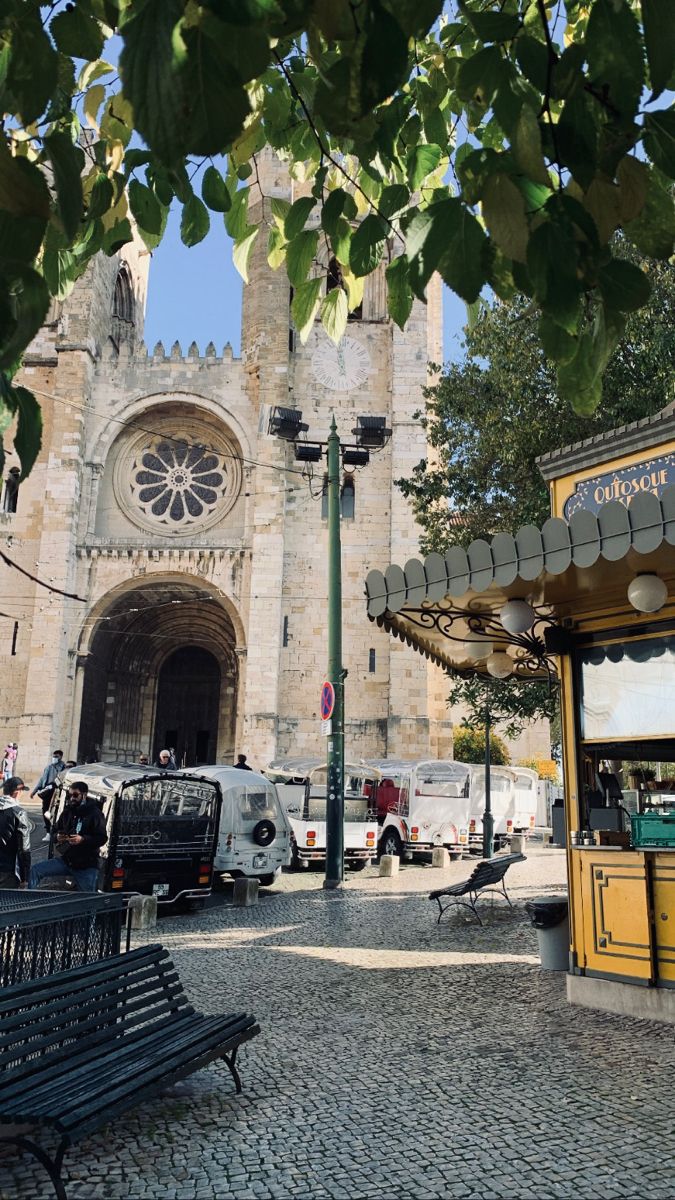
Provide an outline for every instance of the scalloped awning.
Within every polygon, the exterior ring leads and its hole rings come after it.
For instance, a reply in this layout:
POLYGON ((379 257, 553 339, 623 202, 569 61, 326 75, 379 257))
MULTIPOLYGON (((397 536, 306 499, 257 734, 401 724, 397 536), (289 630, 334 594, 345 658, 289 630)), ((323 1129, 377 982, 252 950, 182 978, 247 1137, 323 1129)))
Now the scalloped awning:
POLYGON ((613 612, 620 624, 621 616, 635 616, 626 598, 626 586, 637 573, 654 571, 675 585, 675 487, 669 487, 660 497, 640 492, 628 508, 616 500, 606 504, 596 513, 580 509, 568 521, 552 517, 540 528, 525 524, 514 536, 500 532, 489 541, 478 539, 466 548, 452 545, 444 556, 433 552, 424 559, 410 559, 404 569, 392 563, 385 571, 371 570, 366 579, 367 610, 369 618, 441 665, 464 674, 486 670, 463 654, 463 643, 484 630, 491 638, 495 633, 495 650, 513 645, 520 674, 545 674, 543 629, 548 625, 601 612, 613 612), (524 597, 536 608, 539 628, 522 644, 500 631, 496 615, 507 598, 524 597))

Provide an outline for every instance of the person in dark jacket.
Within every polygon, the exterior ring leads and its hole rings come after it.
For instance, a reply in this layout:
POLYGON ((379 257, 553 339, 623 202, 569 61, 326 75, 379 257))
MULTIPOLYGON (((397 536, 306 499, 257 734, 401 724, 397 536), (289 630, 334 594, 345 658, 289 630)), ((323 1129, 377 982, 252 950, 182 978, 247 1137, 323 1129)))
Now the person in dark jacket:
POLYGON ((13 775, 4 782, 0 802, 0 888, 9 888, 14 889, 27 886, 31 862, 30 843, 30 824, 25 810, 19 805, 18 800, 22 791, 26 790, 23 780, 13 775))
POLYGON ((252 769, 247 761, 247 756, 243 754, 237 754, 237 760, 234 765, 236 769, 251 771, 252 769))
POLYGON ((50 808, 58 785, 60 775, 66 767, 63 757, 63 751, 59 749, 53 751, 52 759, 45 767, 38 781, 30 794, 32 798, 38 793, 42 804, 43 819, 46 831, 42 842, 49 842, 51 835, 51 821, 49 815, 50 808))
POLYGON ((177 765, 172 749, 164 749, 159 752, 158 757, 154 765, 164 770, 177 770, 177 765))
POLYGON ((35 865, 30 872, 29 888, 37 888, 55 878, 68 878, 73 880, 80 891, 97 891, 100 847, 108 840, 104 817, 98 805, 88 798, 88 785, 83 782, 72 782, 69 789, 66 808, 57 821, 55 831, 56 836, 55 857, 35 865))

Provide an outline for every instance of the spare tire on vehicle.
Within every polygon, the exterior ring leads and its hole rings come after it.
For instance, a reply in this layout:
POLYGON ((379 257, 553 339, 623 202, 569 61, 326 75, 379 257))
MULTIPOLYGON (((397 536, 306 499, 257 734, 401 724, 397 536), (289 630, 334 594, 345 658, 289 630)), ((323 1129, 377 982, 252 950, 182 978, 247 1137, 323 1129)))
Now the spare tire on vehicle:
POLYGON ((261 847, 265 847, 271 844, 274 840, 276 836, 276 826, 270 819, 263 819, 256 824, 251 835, 254 842, 261 847))

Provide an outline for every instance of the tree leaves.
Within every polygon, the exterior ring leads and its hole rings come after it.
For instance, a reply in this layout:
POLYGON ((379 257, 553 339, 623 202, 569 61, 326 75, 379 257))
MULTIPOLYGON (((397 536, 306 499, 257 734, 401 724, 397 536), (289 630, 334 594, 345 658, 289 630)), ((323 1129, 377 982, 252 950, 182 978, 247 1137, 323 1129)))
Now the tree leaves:
POLYGON ((93 16, 86 12, 83 5, 71 3, 54 17, 50 26, 50 31, 59 50, 65 55, 90 61, 98 60, 104 44, 104 36, 100 23, 93 16))
POLYGON ((355 276, 364 276, 370 274, 381 260, 383 255, 387 236, 387 228, 379 217, 371 214, 363 220, 352 237, 349 258, 349 266, 355 276))
POLYGON ((497 172, 489 177, 483 190, 482 211, 485 222, 493 240, 507 257, 522 262, 526 262, 529 234, 529 228, 525 211, 525 201, 520 191, 508 176, 497 172))
POLYGON ((307 231, 300 232, 288 245, 286 254, 287 272, 291 285, 297 289, 305 280, 316 253, 319 235, 318 231, 307 231))
POLYGON ((577 254, 575 241, 570 231, 557 221, 547 219, 536 228, 529 239, 527 251, 527 266, 535 291, 536 298, 546 313, 555 318, 558 323, 569 332, 574 332, 577 325, 579 293, 579 284, 577 278, 577 254))
POLYGON ((652 90, 651 100, 656 99, 668 85, 673 72, 675 57, 675 25, 671 0, 641 0, 641 5, 644 28, 644 36, 652 90))
POLYGON ((291 240, 304 229, 309 214, 316 205, 316 201, 314 197, 310 196, 308 197, 301 197, 292 204, 286 216, 284 226, 284 233, 287 240, 291 240))
POLYGON ((210 220, 208 212, 204 204, 199 197, 192 195, 183 206, 180 229, 180 234, 182 242, 189 247, 197 244, 205 238, 210 229, 210 220))
POLYGON ((335 344, 339 343, 345 331, 348 317, 348 302, 346 292, 341 288, 333 288, 327 295, 321 305, 321 322, 327 334, 335 344))
POLYGON ((6 370, 13 367, 18 357, 35 335, 45 319, 50 303, 49 291, 42 275, 32 268, 16 262, 6 262, 2 267, 2 290, 9 298, 10 323, 0 325, 0 370, 6 370))
POLYGON ((70 137, 60 132, 55 132, 44 138, 44 145, 52 168, 58 201, 58 211, 68 240, 72 241, 79 227, 82 211, 83 198, 81 176, 84 159, 82 151, 74 146, 70 137))
POLYGON ((675 180, 675 109, 671 108, 648 114, 645 119, 645 127, 644 146, 652 162, 670 178, 675 180))
POLYGON ((250 257, 253 247, 260 231, 259 227, 253 227, 247 232, 243 238, 236 242, 233 251, 233 263, 245 283, 249 283, 248 273, 248 269, 250 257))
POLYGON ((390 316, 400 328, 404 328, 410 314, 413 302, 413 295, 408 280, 408 264, 405 256, 400 256, 392 261, 386 269, 387 295, 388 312, 390 316))
POLYGON ((458 199, 452 198, 432 205, 414 218, 407 230, 406 248, 409 265, 409 280, 412 290, 419 298, 423 298, 425 288, 433 272, 438 270, 447 284, 468 304, 476 300, 487 277, 486 263, 487 239, 477 220, 458 199))
POLYGON ((313 326, 314 320, 318 312, 321 301, 321 295, 323 287, 323 278, 317 277, 300 284, 295 290, 291 306, 291 314, 299 335, 301 342, 305 343, 313 326))
POLYGON ((593 86, 609 103, 619 118, 626 122, 631 121, 637 111, 644 80, 644 65, 642 45, 638 23, 626 0, 594 0, 589 16, 585 39, 590 77, 593 86))
POLYGON ((160 203, 151 189, 134 179, 129 183, 129 204, 140 233, 146 246, 149 250, 155 249, 161 240, 166 223, 168 210, 160 203))
POLYGON ((171 162, 183 156, 180 132, 184 118, 183 101, 178 78, 179 65, 174 55, 174 30, 183 13, 182 0, 146 0, 145 4, 129 10, 123 26, 123 46, 120 56, 120 68, 126 93, 133 107, 136 129, 164 162, 171 162))
POLYGON ((219 170, 214 165, 210 165, 206 168, 202 181, 202 197, 205 204, 213 211, 225 213, 231 208, 231 198, 226 184, 219 170))
POLYGON ((638 267, 624 260, 615 259, 599 270, 599 287, 607 308, 625 312, 635 311, 647 304, 651 290, 648 278, 638 267))

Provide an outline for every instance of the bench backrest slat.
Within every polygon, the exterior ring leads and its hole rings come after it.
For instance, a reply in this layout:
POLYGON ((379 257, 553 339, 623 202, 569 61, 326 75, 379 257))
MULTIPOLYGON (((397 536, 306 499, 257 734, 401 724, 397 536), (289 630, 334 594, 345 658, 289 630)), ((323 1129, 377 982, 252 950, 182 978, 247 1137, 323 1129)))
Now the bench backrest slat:
POLYGON ((167 1011, 178 1012, 188 1005, 181 983, 168 956, 164 953, 153 957, 122 955, 101 961, 98 971, 87 972, 79 988, 72 983, 66 994, 64 985, 69 972, 53 977, 57 982, 54 988, 38 988, 39 996, 27 996, 24 990, 19 997, 10 998, 5 990, 4 1011, 0 1016, 0 1068, 6 1069, 31 1060, 56 1045, 80 1045, 102 1029, 118 1028, 125 1020, 152 1022, 167 1011))
POLYGON ((124 970, 130 972, 153 963, 160 964, 162 960, 171 966, 168 951, 160 944, 153 944, 126 953, 76 967, 49 976, 14 984, 0 990, 0 1019, 12 1011, 57 1000, 61 997, 71 995, 89 982, 99 982, 111 978, 119 978, 121 959, 125 962, 124 970))

